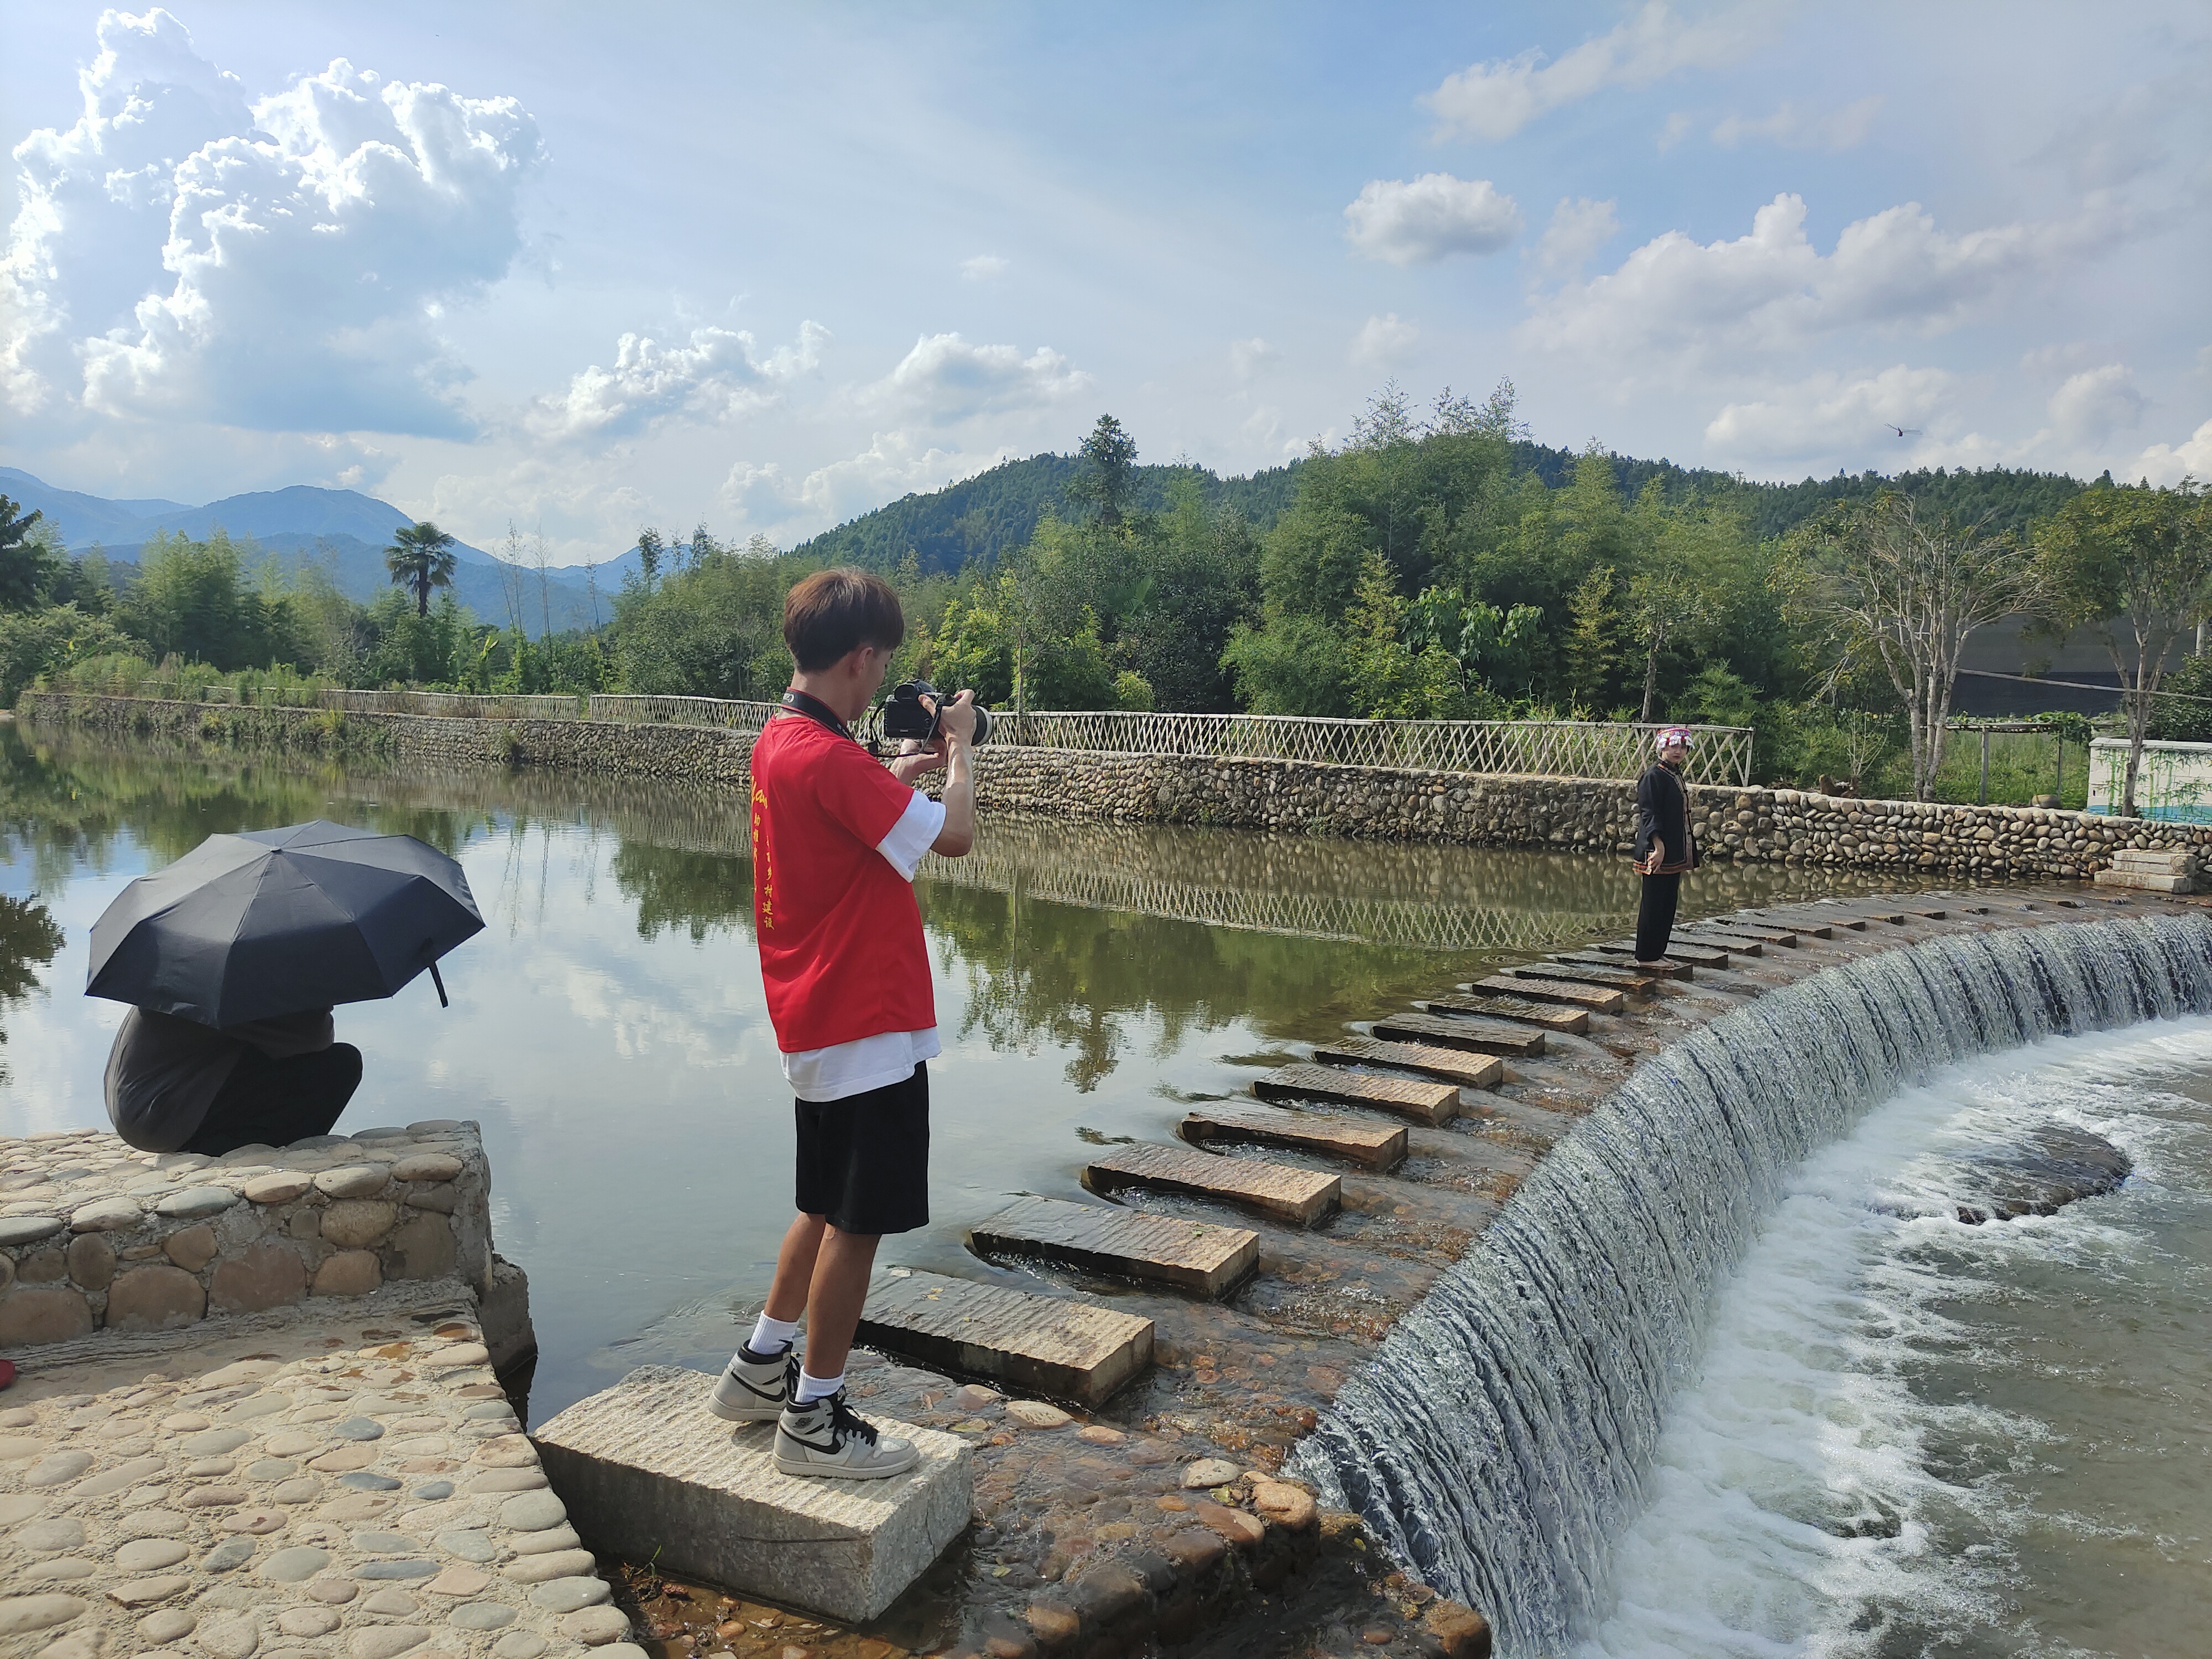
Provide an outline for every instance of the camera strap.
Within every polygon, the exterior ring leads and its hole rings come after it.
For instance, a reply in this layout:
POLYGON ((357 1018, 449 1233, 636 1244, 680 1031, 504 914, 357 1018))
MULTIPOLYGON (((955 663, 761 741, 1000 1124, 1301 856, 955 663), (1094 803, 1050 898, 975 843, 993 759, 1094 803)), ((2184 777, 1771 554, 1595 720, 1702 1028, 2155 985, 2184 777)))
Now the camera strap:
POLYGON ((845 722, 831 709, 819 700, 794 688, 787 690, 782 695, 781 703, 783 708, 822 725, 841 738, 856 741, 845 722))

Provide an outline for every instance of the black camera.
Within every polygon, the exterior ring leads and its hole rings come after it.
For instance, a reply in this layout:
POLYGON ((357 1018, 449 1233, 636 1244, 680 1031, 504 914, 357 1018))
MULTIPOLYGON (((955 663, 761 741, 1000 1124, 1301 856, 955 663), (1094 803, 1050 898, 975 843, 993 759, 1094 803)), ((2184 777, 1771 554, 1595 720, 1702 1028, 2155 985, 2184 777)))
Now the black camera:
MULTIPOLYGON (((927 681, 904 681, 894 687, 884 706, 882 729, 885 738, 916 739, 927 744, 935 742, 939 734, 939 714, 921 702, 927 696, 935 704, 951 701, 927 681)), ((988 711, 979 704, 975 707, 975 725, 972 741, 978 745, 987 740, 990 723, 988 711)))

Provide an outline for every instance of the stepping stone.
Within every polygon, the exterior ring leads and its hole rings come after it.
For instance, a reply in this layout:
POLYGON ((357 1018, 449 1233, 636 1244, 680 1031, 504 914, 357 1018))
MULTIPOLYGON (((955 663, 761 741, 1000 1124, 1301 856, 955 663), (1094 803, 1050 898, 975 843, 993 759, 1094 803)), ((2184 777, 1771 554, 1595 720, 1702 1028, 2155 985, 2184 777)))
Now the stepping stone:
POLYGON ((1510 977, 1555 982, 1588 984, 1624 990, 1632 994, 1645 994, 1656 981, 1656 977, 1616 965, 1592 967, 1550 961, 1515 965, 1505 971, 1510 977))
POLYGON ((1104 1197, 1130 1188, 1205 1198, 1249 1208, 1293 1226, 1308 1227, 1340 1206, 1341 1178, 1318 1171, 1201 1152, 1181 1146, 1134 1145, 1118 1148, 1086 1166, 1082 1177, 1085 1188, 1104 1197))
MULTIPOLYGON (((1374 1065, 1389 1066, 1456 1084, 1462 1088, 1490 1089, 1503 1079, 1503 1061, 1491 1054, 1477 1060, 1441 1045, 1384 1041, 1364 1037, 1348 1037, 1331 1046, 1316 1050, 1314 1057, 1317 1063, 1340 1066, 1374 1065)), ((1440 1123, 1458 1114, 1455 1101, 1443 1115, 1431 1121, 1440 1123)), ((1541 1037, 1537 1036, 1534 1052, 1541 1052, 1541 1037)), ((1528 1040, 1515 1034, 1515 1041, 1524 1042, 1528 1040)))
POLYGON ((1534 1001, 1553 1002, 1607 1014, 1620 1013, 1626 1005, 1626 993, 1620 989, 1537 979, 1522 979, 1499 974, 1475 982, 1469 988, 1472 992, 1515 996, 1534 1001))
POLYGON ((1390 1047, 1414 1045, 1517 1058, 1541 1056, 1547 1049, 1543 1033, 1523 1027, 1490 1024, 1480 1020, 1424 1013, 1410 1013, 1388 1017, 1372 1023, 1373 1039, 1390 1047))
MULTIPOLYGON (((1693 977, 1693 964, 1670 951, 1665 964, 1661 967, 1638 962, 1631 972, 1638 975, 1688 981, 1693 977)), ((1607 969, 1621 972, 1626 966, 1620 958, 1594 951, 1588 952, 1561 953, 1550 959, 1562 964, 1590 969, 1607 969)))
POLYGON ((1427 1012, 1499 1019, 1515 1024, 1534 1025, 1548 1030, 1579 1035, 1588 1031, 1588 1016, 1583 1012, 1532 1000, 1522 993, 1524 988, 1516 982, 1513 995, 1464 994, 1417 1000, 1415 1006, 1427 1012))
POLYGON ((1456 1085, 1432 1080, 1370 1075, 1320 1065, 1303 1064, 1282 1067, 1254 1082, 1254 1093, 1263 1101, 1310 1099, 1337 1104, 1373 1107, 1437 1123, 1456 1113, 1460 1101, 1456 1085))
POLYGON ((1155 1332, 1152 1320, 1082 1302, 1035 1295, 1005 1287, 914 1270, 901 1276, 885 1276, 872 1287, 858 1329, 861 1341, 925 1365, 993 1379, 1013 1389, 1096 1406, 1152 1365, 1155 1332))
POLYGON ((1884 913, 1870 915, 1868 920, 1900 927, 1907 924, 1907 916, 1901 913, 1884 913))
POLYGON ((1382 1125, 1359 1119, 1262 1106, 1212 1105, 1189 1112, 1180 1128, 1184 1138, 1196 1144, 1217 1141, 1273 1146, 1340 1158, 1372 1170, 1387 1170, 1402 1161, 1407 1153, 1408 1133, 1403 1125, 1382 1125))
POLYGON ((650 1365, 632 1371, 618 1384, 570 1407, 534 1432, 546 1474, 601 1554, 655 1564, 659 1571, 854 1624, 878 1616, 968 1528, 974 1498, 969 1449, 956 1436, 875 1419, 886 1433, 915 1442, 921 1457, 914 1471, 885 1480, 842 1480, 787 1476, 775 1468, 772 1434, 719 1423, 705 1409, 714 1377, 680 1368, 650 1365))
MULTIPOLYGON (((1763 954, 1763 946, 1754 940, 1731 951, 1689 944, 1677 937, 1669 942, 1668 958, 1697 968, 1723 969, 1730 965, 1731 954, 1756 957, 1763 954)), ((1592 950, 1607 958, 1633 957, 1636 947, 1632 941, 1596 945, 1592 950)))
POLYGON ((1784 948, 1797 948, 1800 939, 1796 933, 1718 922, 1698 922, 1681 930, 1701 939, 1708 938, 1735 949, 1735 941, 1755 941, 1784 948))
POLYGON ((1911 915, 1923 919, 1939 921, 1948 920, 1948 911, 1940 908, 1919 908, 1907 912, 1911 915))
POLYGON ((979 1254, 1026 1255, 1085 1269, 1177 1288, 1209 1299, 1218 1299, 1256 1267, 1258 1236, 1250 1231, 1167 1216, 1038 1197, 1024 1198, 974 1228, 969 1237, 979 1254))

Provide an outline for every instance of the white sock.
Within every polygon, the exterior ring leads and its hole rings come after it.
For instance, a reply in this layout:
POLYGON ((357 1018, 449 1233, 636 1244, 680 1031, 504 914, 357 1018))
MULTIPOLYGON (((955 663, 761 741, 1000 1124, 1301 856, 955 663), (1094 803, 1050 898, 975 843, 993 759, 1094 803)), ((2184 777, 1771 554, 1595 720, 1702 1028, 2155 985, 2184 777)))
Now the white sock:
POLYGON ((841 1389, 845 1381, 843 1372, 827 1379, 817 1377, 802 1366, 797 1387, 794 1403, 802 1407, 828 1397, 841 1389))
POLYGON ((779 1353, 791 1344, 799 1328, 799 1322, 788 1322, 774 1319, 763 1312, 757 1319, 752 1333, 744 1346, 754 1354, 768 1358, 779 1353))

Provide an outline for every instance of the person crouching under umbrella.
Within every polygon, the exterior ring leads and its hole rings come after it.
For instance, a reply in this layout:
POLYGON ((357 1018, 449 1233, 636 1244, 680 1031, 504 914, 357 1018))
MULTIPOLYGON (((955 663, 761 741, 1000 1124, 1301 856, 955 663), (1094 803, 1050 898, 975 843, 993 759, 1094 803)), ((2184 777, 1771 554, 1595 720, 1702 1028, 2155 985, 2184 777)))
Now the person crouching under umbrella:
POLYGON ((252 1144, 277 1146, 330 1133, 362 1079, 363 1061, 357 1047, 335 1042, 332 1011, 326 1006, 218 1029, 179 1017, 134 1006, 127 1013, 111 1051, 105 1074, 105 1103, 114 1128, 126 1143, 145 1152, 183 1152, 217 1156, 252 1144))

